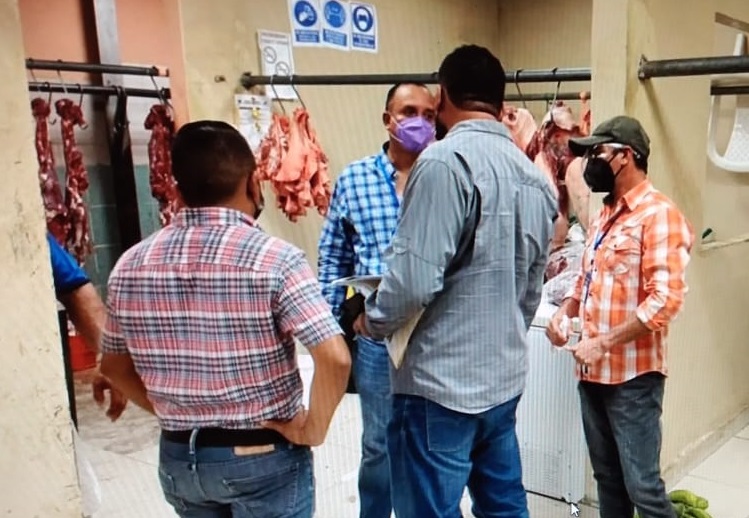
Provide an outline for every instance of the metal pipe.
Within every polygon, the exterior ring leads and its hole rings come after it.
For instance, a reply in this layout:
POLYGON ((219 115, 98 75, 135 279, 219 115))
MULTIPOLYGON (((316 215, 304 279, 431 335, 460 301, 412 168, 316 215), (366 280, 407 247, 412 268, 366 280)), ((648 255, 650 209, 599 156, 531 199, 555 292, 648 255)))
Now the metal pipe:
POLYGON ((161 68, 156 66, 146 67, 123 65, 86 63, 57 60, 39 60, 28 58, 26 61, 26 68, 30 70, 48 70, 66 72, 79 72, 103 74, 136 75, 147 76, 162 76, 166 77, 170 74, 167 68, 161 68))
POLYGON ((671 77, 743 73, 749 72, 749 56, 731 56, 709 57, 678 59, 649 61, 643 56, 640 61, 638 75, 639 79, 647 79, 655 77, 671 77))
MULTIPOLYGON (((42 82, 28 82, 28 88, 29 92, 58 93, 66 93, 72 95, 78 94, 111 96, 117 94, 116 88, 112 86, 84 85, 65 83, 67 84, 42 82)), ((152 98, 165 100, 171 98, 170 89, 164 87, 158 91, 154 89, 124 88, 125 94, 129 97, 152 98)))
POLYGON ((556 95, 553 93, 531 93, 519 95, 515 94, 505 95, 505 101, 511 102, 524 101, 528 102, 535 101, 540 101, 551 102, 555 100, 563 101, 576 100, 580 100, 580 94, 576 92, 562 92, 556 95))
POLYGON ((712 86, 710 92, 712 96, 739 95, 749 95, 749 85, 739 85, 737 86, 712 86))
MULTIPOLYGON (((258 76, 245 72, 240 79, 242 86, 247 89, 257 85, 292 85, 296 86, 309 85, 390 85, 402 82, 419 82, 427 84, 434 84, 438 83, 437 73, 391 74, 320 75, 258 76)), ((591 72, 589 68, 559 68, 555 69, 510 71, 506 73, 507 84, 516 83, 570 82, 577 81, 589 81, 591 77, 591 72)))

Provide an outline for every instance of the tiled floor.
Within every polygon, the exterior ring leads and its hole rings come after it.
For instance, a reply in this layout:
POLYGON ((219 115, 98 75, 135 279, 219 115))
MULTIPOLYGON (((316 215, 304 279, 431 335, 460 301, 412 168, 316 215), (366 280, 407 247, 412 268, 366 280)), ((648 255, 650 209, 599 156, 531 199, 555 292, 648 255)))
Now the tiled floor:
MULTIPOLYGON (((81 438, 100 483, 102 503, 94 518, 163 518, 176 516, 164 501, 157 478, 158 446, 158 427, 154 419, 134 406, 129 406, 122 418, 117 423, 110 423, 92 401, 84 377, 76 383, 81 438)), ((317 518, 346 518, 358 516, 357 469, 360 452, 359 442, 361 430, 359 405, 356 396, 347 395, 337 412, 324 445, 315 451, 315 466, 317 497, 317 518)), ((728 442, 675 486, 691 490, 711 501, 709 510, 714 518, 749 518, 749 427, 728 442)), ((570 505, 529 494, 530 515, 534 518, 570 517, 570 505)), ((598 515, 595 509, 583 506, 580 513, 581 518, 592 518, 598 515)), ((466 496, 462 505, 465 518, 471 517, 469 500, 466 496)), ((310 371, 306 370, 302 372, 308 384, 310 371)))

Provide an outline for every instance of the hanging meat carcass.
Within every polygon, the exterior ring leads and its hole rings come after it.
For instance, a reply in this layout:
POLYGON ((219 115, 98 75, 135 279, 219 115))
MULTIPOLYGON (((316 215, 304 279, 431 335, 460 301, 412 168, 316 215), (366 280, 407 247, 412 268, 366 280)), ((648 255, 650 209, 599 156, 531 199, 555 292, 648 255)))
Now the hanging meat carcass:
POLYGON ((586 136, 590 135, 591 129, 591 110, 589 101, 590 99, 590 92, 584 91, 580 93, 581 108, 580 125, 580 130, 583 135, 586 136))
POLYGON ((525 152, 529 144, 533 138, 537 130, 537 125, 533 116, 530 111, 524 108, 517 108, 511 105, 504 104, 502 115, 502 121, 509 130, 513 140, 518 147, 525 152))
POLYGON ((295 222, 307 213, 307 209, 314 206, 321 215, 325 215, 328 209, 331 193, 331 184, 328 172, 328 160, 317 139, 316 133, 309 123, 309 113, 303 108, 296 108, 291 119, 274 114, 268 134, 261 144, 258 153, 258 173, 261 180, 269 181, 276 196, 277 205, 291 221, 295 222))
MULTIPOLYGON (((566 181, 567 170, 576 158, 568 148, 568 138, 584 136, 569 106, 558 100, 550 109, 530 143, 526 151, 527 156, 546 174, 558 197, 559 209, 559 216, 555 224, 555 230, 552 242, 552 251, 564 245, 569 225, 570 207, 570 195, 566 181)), ((587 222, 582 222, 583 226, 587 227, 587 222)))
POLYGON ((161 226, 168 226, 178 209, 178 199, 176 183, 172 173, 171 158, 171 148, 174 131, 174 124, 167 107, 163 103, 152 106, 144 123, 145 129, 152 131, 148 146, 149 163, 150 173, 149 177, 152 196, 158 201, 161 226))
POLYGON ((49 119, 51 108, 49 102, 41 98, 36 98, 31 101, 32 112, 36 123, 35 144, 39 166, 38 174, 48 230, 55 240, 65 247, 69 231, 69 223, 67 217, 67 210, 55 166, 54 156, 49 135, 49 119))
POLYGON ((66 166, 66 183, 65 202, 70 226, 66 242, 67 250, 82 264, 93 249, 90 233, 88 212, 83 197, 89 185, 88 176, 83 160, 83 156, 75 141, 75 126, 86 128, 81 106, 68 99, 59 99, 55 104, 56 111, 60 119, 64 154, 66 166))

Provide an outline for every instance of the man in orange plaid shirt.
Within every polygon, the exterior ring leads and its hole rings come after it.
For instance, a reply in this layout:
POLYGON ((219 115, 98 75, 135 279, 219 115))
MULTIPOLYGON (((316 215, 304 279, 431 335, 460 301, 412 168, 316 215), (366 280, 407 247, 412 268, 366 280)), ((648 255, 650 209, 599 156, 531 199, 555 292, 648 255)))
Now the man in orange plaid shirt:
POLYGON ((601 123, 589 138, 570 139, 569 146, 573 153, 585 158, 584 178, 593 192, 605 193, 604 205, 590 227, 581 273, 574 288, 549 323, 546 333, 555 346, 564 346, 575 355, 584 428, 598 491, 601 518, 632 518, 635 507, 642 518, 675 518, 660 472, 661 419, 666 367, 666 340, 669 324, 680 311, 687 290, 685 274, 694 238, 690 224, 672 201, 654 188, 647 177, 649 138, 637 120, 621 116, 601 123), (569 337, 565 321, 578 316, 582 323, 582 334, 577 345, 567 345, 569 337))

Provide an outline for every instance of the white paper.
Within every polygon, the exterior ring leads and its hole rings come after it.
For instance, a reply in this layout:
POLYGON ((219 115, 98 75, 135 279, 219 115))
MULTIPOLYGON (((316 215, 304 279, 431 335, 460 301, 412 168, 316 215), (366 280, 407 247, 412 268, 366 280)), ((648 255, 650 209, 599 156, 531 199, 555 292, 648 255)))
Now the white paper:
POLYGON ((412 334, 416 326, 424 313, 424 309, 422 309, 401 328, 386 340, 388 352, 395 368, 398 369, 402 364, 405 353, 412 334))
MULTIPOLYGON (((294 62, 290 34, 271 31, 258 30, 258 43, 262 75, 270 76, 279 75, 294 75, 294 62)), ((266 93, 274 98, 286 100, 297 100, 297 96, 293 88, 289 85, 280 85, 276 86, 268 85, 266 88, 266 93)))
POLYGON ((369 276, 353 276, 341 278, 334 281, 331 284, 335 286, 344 286, 353 288, 365 297, 369 297, 378 287, 382 277, 380 276, 371 275, 369 276))
MULTIPOLYGON (((401 366, 410 338, 424 311, 423 308, 401 328, 386 339, 386 343, 389 355, 396 369, 401 366)), ((351 286, 365 297, 367 297, 377 289, 381 280, 381 276, 350 276, 333 281, 332 285, 337 286, 351 286)))
POLYGON ((244 136, 253 152, 256 153, 262 141, 267 134, 272 120, 271 101, 271 97, 249 94, 235 94, 235 108, 237 111, 237 129, 244 136))
POLYGON ((351 12, 351 48, 355 50, 376 53, 378 52, 378 28, 375 5, 357 2, 351 2, 350 6, 351 12))
POLYGON ((321 9, 322 13, 322 46, 345 51, 349 51, 351 26, 350 19, 350 5, 347 1, 339 0, 323 0, 321 9))
POLYGON ((320 27, 321 29, 319 0, 288 0, 289 15, 292 31, 293 46, 316 47, 320 46, 320 27))

